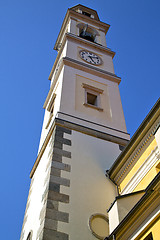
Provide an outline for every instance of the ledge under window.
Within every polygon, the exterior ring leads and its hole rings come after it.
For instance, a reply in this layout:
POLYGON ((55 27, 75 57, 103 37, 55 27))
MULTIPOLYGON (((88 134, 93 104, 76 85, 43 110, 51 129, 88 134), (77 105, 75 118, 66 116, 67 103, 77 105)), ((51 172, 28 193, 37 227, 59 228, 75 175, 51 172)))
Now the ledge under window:
POLYGON ((103 111, 103 109, 97 106, 90 104, 86 103, 82 104, 87 107, 89 107, 95 109, 99 111, 103 111))

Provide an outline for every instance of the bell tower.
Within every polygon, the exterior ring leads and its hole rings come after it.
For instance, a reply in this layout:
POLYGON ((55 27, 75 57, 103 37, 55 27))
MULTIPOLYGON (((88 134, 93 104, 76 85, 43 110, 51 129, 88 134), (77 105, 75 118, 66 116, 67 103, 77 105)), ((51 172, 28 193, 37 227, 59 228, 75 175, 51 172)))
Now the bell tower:
POLYGON ((102 239, 109 234, 107 210, 115 198, 117 189, 114 184, 105 175, 105 170, 109 168, 129 140, 129 136, 127 132, 121 102, 119 91, 119 84, 121 80, 114 72, 113 62, 114 52, 106 46, 106 34, 109 28, 108 24, 101 22, 96 11, 80 4, 76 6, 68 9, 56 42, 54 48, 58 53, 57 57, 51 71, 49 78, 51 82, 49 91, 44 104, 45 113, 40 142, 37 158, 30 173, 31 183, 24 219, 21 236, 21 240, 31 239, 34 240, 63 240, 102 239))

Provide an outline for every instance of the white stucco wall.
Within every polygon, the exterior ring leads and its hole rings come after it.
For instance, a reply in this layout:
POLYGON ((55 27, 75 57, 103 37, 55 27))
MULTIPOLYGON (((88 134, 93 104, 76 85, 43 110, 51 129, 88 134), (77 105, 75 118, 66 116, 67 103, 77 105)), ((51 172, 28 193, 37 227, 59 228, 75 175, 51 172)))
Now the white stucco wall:
MULTIPOLYGON (((50 113, 51 112, 47 111, 47 107, 46 107, 44 117, 42 129, 40 141, 39 148, 38 152, 39 152, 42 146, 47 135, 51 125, 52 124, 54 120, 56 115, 60 108, 61 96, 62 88, 63 76, 64 70, 63 68, 59 76, 56 84, 52 92, 50 99, 51 99, 53 94, 57 94, 56 95, 54 106, 53 116, 51 121, 50 124, 46 130, 46 126, 49 119, 50 113)), ((48 106, 49 102, 48 102, 47 106, 48 106)))
POLYGON ((42 196, 45 190, 46 184, 44 184, 45 180, 46 176, 47 178, 48 171, 46 171, 46 167, 49 160, 48 155, 50 148, 50 142, 49 142, 46 148, 38 166, 33 176, 34 180, 31 189, 33 190, 32 191, 29 197, 30 204, 27 211, 26 215, 29 217, 27 217, 27 221, 25 224, 25 229, 24 227, 25 233, 24 238, 22 239, 27 239, 27 236, 32 229, 33 233, 32 240, 36 240, 37 238, 37 232, 40 226, 40 220, 39 218, 41 210, 44 204, 42 201, 42 196))
MULTIPOLYGON (((60 111, 75 116, 86 119, 86 120, 96 122, 96 123, 105 125, 112 128, 126 132, 127 132, 126 127, 120 96, 118 84, 109 80, 101 78, 86 72, 66 66, 64 68, 64 75, 62 91, 62 96, 61 100, 60 111), (84 78, 84 83, 86 83, 92 86, 97 86, 102 89, 103 89, 103 85, 107 87, 107 92, 103 91, 105 92, 102 94, 106 94, 108 102, 106 102, 106 104, 109 104, 109 109, 111 118, 106 118, 104 114, 104 112, 99 113, 97 110, 88 108, 86 112, 86 106, 83 106, 84 101, 84 93, 81 97, 81 99, 79 99, 80 103, 83 107, 83 110, 77 110, 76 101, 77 92, 81 90, 75 87, 77 86, 76 82, 77 76, 80 76, 84 78), (92 111, 92 114, 89 113, 92 111)), ((105 108, 105 102, 104 102, 102 106, 102 108, 105 108)))
POLYGON ((65 223, 61 222, 58 223, 58 230, 64 232, 68 233, 70 236, 70 240, 95 239, 90 230, 88 224, 90 216, 95 213, 101 213, 107 216, 107 209, 113 201, 116 195, 116 187, 110 180, 106 178, 105 174, 105 170, 108 169, 119 154, 120 153, 119 146, 116 144, 99 139, 74 131, 73 130, 71 135, 65 134, 65 138, 71 139, 72 143, 72 146, 66 146, 65 144, 64 150, 71 151, 71 159, 63 157, 63 162, 71 165, 71 173, 62 171, 62 176, 70 180, 70 187, 61 186, 61 192, 70 195, 70 200, 69 204, 59 203, 59 209, 60 211, 69 213, 69 223, 65 223))

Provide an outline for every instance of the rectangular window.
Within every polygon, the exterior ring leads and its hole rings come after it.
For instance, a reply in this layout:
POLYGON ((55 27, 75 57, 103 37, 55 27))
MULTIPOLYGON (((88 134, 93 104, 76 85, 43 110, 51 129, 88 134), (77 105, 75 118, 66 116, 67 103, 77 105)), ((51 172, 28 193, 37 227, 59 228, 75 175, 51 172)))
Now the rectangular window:
POLYGON ((100 96, 103 92, 103 90, 89 85, 84 83, 82 85, 83 89, 84 87, 85 93, 85 97, 84 106, 93 108, 99 111, 103 111, 103 109, 101 107, 101 98, 100 96))
POLYGON ((53 95, 51 99, 47 108, 47 112, 48 110, 50 112, 48 121, 46 126, 46 130, 47 129, 52 119, 54 110, 54 106, 56 94, 53 94, 53 95))
POLYGON ((87 93, 87 103, 93 105, 93 106, 97 106, 97 95, 92 94, 88 92, 87 93))

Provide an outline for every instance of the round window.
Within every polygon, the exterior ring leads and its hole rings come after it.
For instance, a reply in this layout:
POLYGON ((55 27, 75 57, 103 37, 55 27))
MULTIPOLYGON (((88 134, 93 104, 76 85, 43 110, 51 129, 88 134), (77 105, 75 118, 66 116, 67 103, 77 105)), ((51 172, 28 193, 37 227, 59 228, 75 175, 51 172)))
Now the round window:
POLYGON ((97 213, 98 214, 95 214, 91 215, 90 219, 89 220, 89 226, 93 235, 99 239, 103 239, 102 240, 106 237, 109 236, 109 224, 108 217, 105 215, 97 213))

